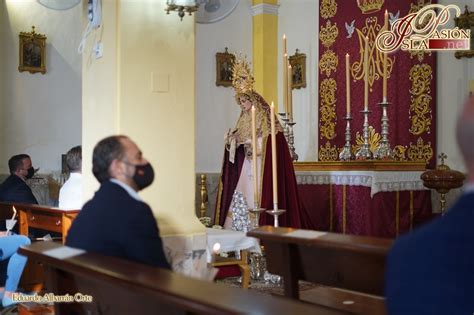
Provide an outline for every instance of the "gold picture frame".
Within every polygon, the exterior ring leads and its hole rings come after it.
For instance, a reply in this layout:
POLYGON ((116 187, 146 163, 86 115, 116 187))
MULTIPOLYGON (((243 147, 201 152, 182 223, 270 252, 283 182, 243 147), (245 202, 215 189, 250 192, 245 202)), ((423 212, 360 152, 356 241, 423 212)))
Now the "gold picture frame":
POLYGON ((289 57, 289 62, 292 68, 292 89, 306 88, 306 56, 304 53, 300 53, 298 48, 296 49, 295 54, 289 57))
POLYGON ((216 86, 222 86, 227 87, 232 86, 232 67, 235 60, 235 55, 228 52, 227 46, 224 53, 216 53, 216 86))
POLYGON ((32 26, 32 32, 20 32, 19 37, 19 64, 18 68, 19 72, 27 71, 31 73, 39 72, 43 74, 47 73, 46 72, 45 59, 45 54, 46 36, 43 34, 39 34, 35 32, 35 28, 36 27, 32 26))
POLYGON ((456 18, 454 18, 455 22, 455 26, 461 29, 470 29, 470 50, 458 51, 455 52, 455 57, 458 59, 465 57, 469 58, 474 57, 474 12, 469 12, 467 4, 465 7, 465 11, 463 14, 456 18))

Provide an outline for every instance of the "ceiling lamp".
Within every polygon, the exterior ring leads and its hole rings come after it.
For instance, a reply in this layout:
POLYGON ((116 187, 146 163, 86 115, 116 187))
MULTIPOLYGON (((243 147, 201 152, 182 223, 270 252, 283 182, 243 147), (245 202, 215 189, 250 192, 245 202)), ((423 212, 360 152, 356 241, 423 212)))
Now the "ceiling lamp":
POLYGON ((167 0, 166 5, 167 3, 167 7, 165 10, 169 15, 170 11, 177 11, 180 18, 182 22, 182 20, 185 14, 186 13, 187 13, 191 16, 194 11, 195 13, 198 9, 199 5, 196 0, 167 0))

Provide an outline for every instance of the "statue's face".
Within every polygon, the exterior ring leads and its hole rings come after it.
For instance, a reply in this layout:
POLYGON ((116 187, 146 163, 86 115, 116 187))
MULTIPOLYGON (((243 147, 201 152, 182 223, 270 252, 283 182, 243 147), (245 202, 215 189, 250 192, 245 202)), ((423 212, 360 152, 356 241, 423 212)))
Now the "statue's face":
POLYGON ((243 111, 248 111, 250 110, 252 106, 252 102, 250 101, 249 97, 245 96, 241 96, 240 98, 239 96, 239 103, 243 111))

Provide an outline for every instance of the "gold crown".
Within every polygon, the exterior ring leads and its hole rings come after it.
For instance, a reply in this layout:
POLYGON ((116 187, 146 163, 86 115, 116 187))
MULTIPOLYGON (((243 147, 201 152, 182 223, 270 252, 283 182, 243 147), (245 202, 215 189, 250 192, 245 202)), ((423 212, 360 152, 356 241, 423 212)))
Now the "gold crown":
POLYGON ((232 84, 234 89, 238 94, 242 93, 243 94, 249 94, 254 91, 254 79, 251 72, 249 63, 245 59, 245 57, 238 56, 240 58, 236 58, 233 64, 232 71, 232 84))
POLYGON ((379 11, 383 5, 384 4, 384 0, 357 0, 357 4, 361 10, 363 14, 368 14, 379 11))

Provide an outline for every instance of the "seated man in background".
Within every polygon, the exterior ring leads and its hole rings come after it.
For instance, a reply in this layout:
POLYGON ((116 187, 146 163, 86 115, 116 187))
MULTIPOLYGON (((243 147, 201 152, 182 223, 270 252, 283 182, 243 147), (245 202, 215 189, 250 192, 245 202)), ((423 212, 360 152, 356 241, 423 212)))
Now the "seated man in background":
POLYGON ((30 156, 23 154, 12 156, 8 162, 10 175, 0 186, 0 201, 5 202, 13 202, 31 204, 38 204, 37 200, 33 194, 31 188, 27 185, 25 181, 33 177, 35 172, 30 156))
POLYGON ((66 163, 70 173, 69 179, 67 180, 61 188, 59 194, 59 208, 66 209, 80 209, 82 205, 82 150, 81 146, 76 146, 69 150, 66 155, 66 163))
POLYGON ((93 174, 101 185, 93 198, 84 205, 81 211, 74 221, 68 233, 66 245, 105 255, 114 256, 162 268, 171 269, 165 257, 156 221, 149 206, 143 202, 137 192, 147 187, 153 182, 154 176, 153 168, 143 156, 136 144, 126 136, 111 136, 100 141, 95 147, 93 153, 93 174))
POLYGON ((389 315, 402 314, 474 314, 474 229, 472 225, 474 221, 474 146, 472 142, 474 135, 474 95, 470 97, 457 121, 456 137, 468 171, 468 178, 464 188, 464 193, 445 215, 411 233, 402 236, 395 243, 388 257, 386 276, 386 303, 389 315))
POLYGON ((15 303, 12 299, 12 295, 17 289, 22 273, 27 261, 27 257, 17 254, 18 247, 30 245, 30 241, 28 237, 21 235, 11 235, 7 236, 5 232, 0 232, 0 262, 9 259, 7 267, 5 286, 0 289, 0 297, 2 297, 2 302, 3 308, 15 303))

